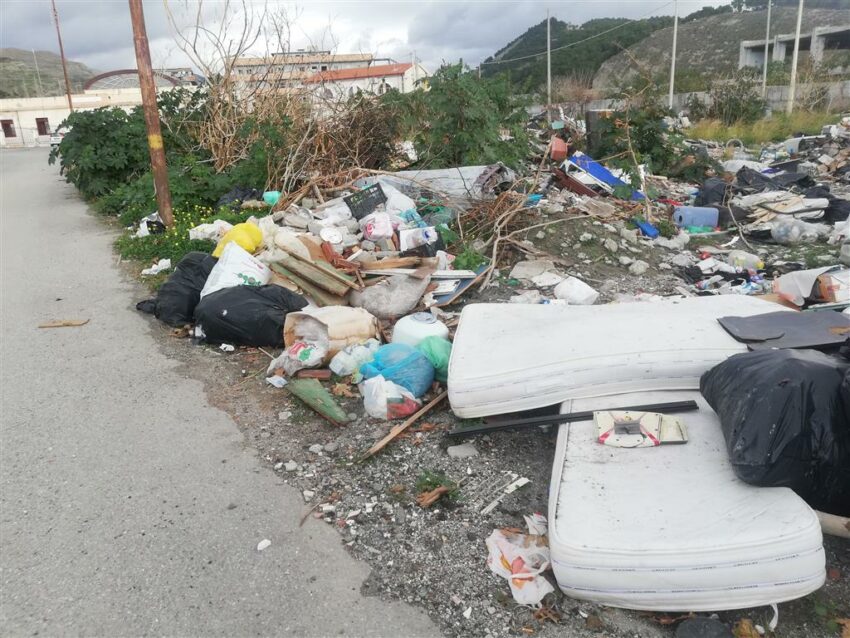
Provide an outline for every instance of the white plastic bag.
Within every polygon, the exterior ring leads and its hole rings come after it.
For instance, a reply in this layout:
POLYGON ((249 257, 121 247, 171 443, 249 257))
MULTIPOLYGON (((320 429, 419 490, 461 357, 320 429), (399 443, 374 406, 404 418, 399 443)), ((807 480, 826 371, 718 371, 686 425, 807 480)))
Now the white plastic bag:
POLYGON ((366 341, 364 343, 351 345, 338 352, 331 360, 329 366, 330 370, 335 374, 339 376, 348 376, 359 372, 360 366, 372 360, 375 353, 381 345, 379 341, 373 338, 366 341))
POLYGON ((224 288, 240 285, 247 285, 258 286, 267 284, 271 276, 271 272, 268 267, 254 257, 235 242, 229 242, 224 248, 218 262, 213 268, 200 294, 200 298, 224 288))
POLYGON ((201 224, 189 230, 189 240, 206 240, 218 242, 224 234, 233 228, 233 225, 224 220, 218 219, 210 223, 201 224))
POLYGON ((299 370, 307 368, 314 368, 321 365, 327 353, 326 344, 307 341, 297 341, 288 347, 276 358, 270 363, 267 372, 267 376, 273 375, 276 370, 282 369, 290 376, 299 370))
POLYGON ((408 416, 418 410, 421 404, 408 390, 386 379, 380 375, 368 379, 362 383, 358 387, 364 400, 364 407, 367 413, 374 418, 388 420, 408 416))
POLYGON ((550 567, 550 555, 546 533, 548 528, 546 519, 542 515, 536 514, 525 519, 530 531, 538 532, 525 534, 496 529, 485 541, 488 551, 487 565, 492 572, 507 579, 514 599, 520 604, 538 606, 543 597, 555 590, 548 580, 540 575, 550 567))
POLYGON ((572 305, 591 305, 599 298, 599 293, 594 289, 582 281, 569 275, 567 278, 555 287, 553 292, 556 298, 561 299, 572 305))

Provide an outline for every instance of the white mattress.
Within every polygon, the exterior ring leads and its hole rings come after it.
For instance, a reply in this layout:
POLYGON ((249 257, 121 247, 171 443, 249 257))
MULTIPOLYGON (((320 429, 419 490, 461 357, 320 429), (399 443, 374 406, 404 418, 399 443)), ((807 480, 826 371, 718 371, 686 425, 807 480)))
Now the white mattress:
POLYGON ((736 479, 728 461, 718 417, 696 391, 682 392, 651 392, 569 401, 562 404, 562 413, 693 398, 699 402, 699 411, 679 413, 689 431, 689 443, 651 448, 623 449, 598 444, 593 420, 560 426, 550 491, 549 511, 551 555, 554 573, 562 590, 569 596, 611 606, 645 610, 702 611, 744 608, 795 599, 818 589, 825 580, 825 563, 821 531, 816 514, 788 488, 757 488, 736 479))
POLYGON ((557 404, 567 399, 657 389, 698 389, 701 374, 732 355, 747 351, 746 345, 735 341, 716 320, 724 316, 749 316, 783 309, 779 305, 745 296, 725 295, 719 296, 593 306, 568 306, 521 304, 473 304, 465 306, 454 338, 448 374, 448 395, 454 414, 465 419, 519 411, 557 404))

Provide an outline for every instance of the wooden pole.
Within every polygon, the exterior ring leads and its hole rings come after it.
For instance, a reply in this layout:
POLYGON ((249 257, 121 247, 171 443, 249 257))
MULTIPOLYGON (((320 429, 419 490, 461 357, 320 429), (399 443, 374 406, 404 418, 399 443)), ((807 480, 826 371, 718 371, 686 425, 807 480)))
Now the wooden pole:
POLYGON ((58 13, 56 7, 55 0, 51 0, 53 17, 56 28, 62 66, 63 70, 65 86, 69 110, 73 113, 73 106, 71 94, 71 87, 68 74, 67 66, 59 23, 58 13))
POLYGON ((141 0, 129 0, 129 4, 134 37, 134 42, 148 141, 149 150, 159 216, 167 227, 173 227, 172 205, 169 187, 165 154, 158 112, 156 90, 141 0))

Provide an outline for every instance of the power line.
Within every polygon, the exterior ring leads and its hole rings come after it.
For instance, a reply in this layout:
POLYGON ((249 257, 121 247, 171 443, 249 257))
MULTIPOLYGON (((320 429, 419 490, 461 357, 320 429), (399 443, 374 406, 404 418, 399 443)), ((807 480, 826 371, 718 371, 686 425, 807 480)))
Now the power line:
MULTIPOLYGON (((634 20, 630 20, 621 24, 599 33, 588 37, 582 40, 551 49, 551 52, 553 52, 573 47, 611 32, 624 27, 636 21, 650 16, 660 10, 674 4, 675 0, 672 0, 640 16, 634 20)), ((546 54, 546 50, 538 53, 519 57, 505 60, 496 60, 489 62, 481 62, 480 65, 491 65, 511 62, 539 57, 546 54)))

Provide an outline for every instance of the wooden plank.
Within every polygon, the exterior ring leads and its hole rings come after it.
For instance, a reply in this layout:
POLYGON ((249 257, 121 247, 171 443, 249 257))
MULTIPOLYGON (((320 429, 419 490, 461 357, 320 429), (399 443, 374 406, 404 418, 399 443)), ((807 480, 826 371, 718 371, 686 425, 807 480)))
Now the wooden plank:
POLYGON ((298 287, 315 302, 318 306, 322 307, 336 305, 347 305, 345 298, 328 292, 315 285, 309 281, 288 270, 279 264, 270 264, 270 268, 276 273, 286 278, 298 287))
POLYGON ((390 268, 406 268, 412 266, 417 266, 421 264, 422 258, 413 256, 415 257, 406 257, 386 258, 381 260, 365 261, 359 262, 364 269, 379 270, 390 268))
POLYGON ((348 421, 347 413, 339 406, 328 391, 315 379, 311 378, 307 379, 296 378, 290 380, 285 387, 291 393, 327 420, 335 425, 345 425, 348 421))
POLYGON ((386 436, 371 447, 360 460, 362 462, 381 450, 402 432, 437 405, 447 397, 447 390, 443 390, 440 394, 402 423, 394 427, 386 436))
POLYGON ((56 320, 47 322, 39 325, 38 328, 49 328, 72 327, 77 327, 82 326, 88 323, 90 319, 79 320, 74 319, 70 320, 56 320))
POLYGON ((307 261, 302 258, 295 258, 295 254, 287 254, 280 257, 277 262, 283 266, 289 271, 319 287, 337 296, 344 296, 348 291, 349 286, 341 282, 332 276, 325 270, 319 267, 318 264, 307 261))
MULTIPOLYGON (((473 279, 477 277, 479 273, 469 270, 436 270, 431 275, 432 279, 473 279)), ((380 270, 364 270, 363 273, 369 275, 413 275, 417 269, 407 268, 389 268, 380 270)))
POLYGON ((323 261, 310 261, 301 256, 296 253, 290 253, 289 256, 300 262, 306 267, 319 269, 325 274, 340 283, 348 287, 356 290, 360 290, 360 286, 353 277, 345 275, 336 270, 331 264, 323 261))

